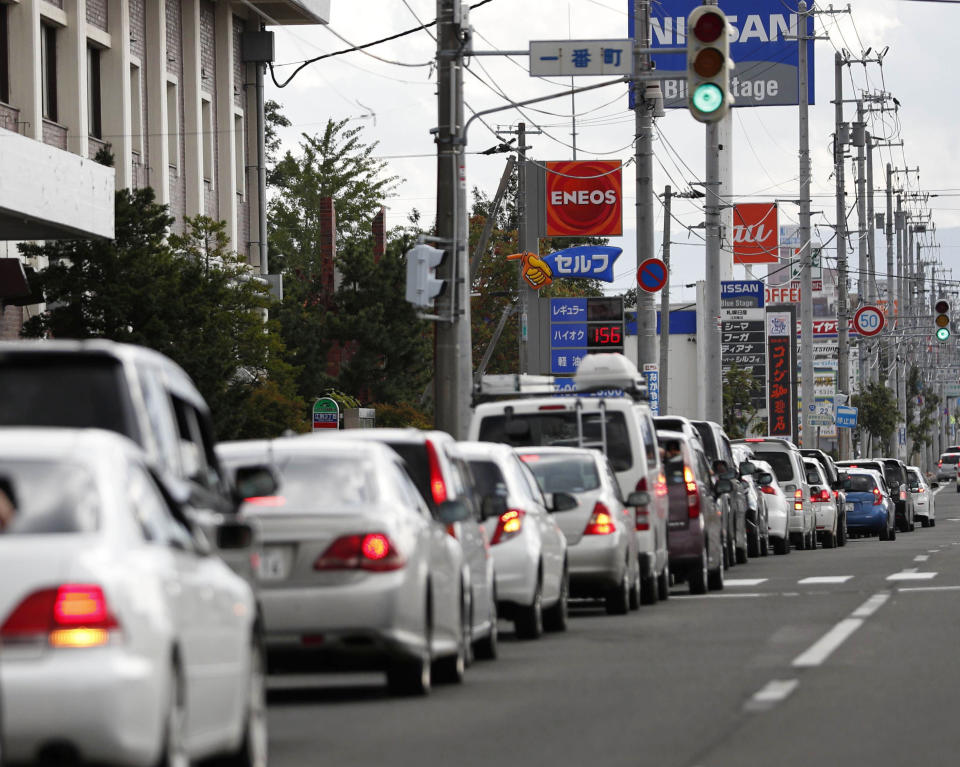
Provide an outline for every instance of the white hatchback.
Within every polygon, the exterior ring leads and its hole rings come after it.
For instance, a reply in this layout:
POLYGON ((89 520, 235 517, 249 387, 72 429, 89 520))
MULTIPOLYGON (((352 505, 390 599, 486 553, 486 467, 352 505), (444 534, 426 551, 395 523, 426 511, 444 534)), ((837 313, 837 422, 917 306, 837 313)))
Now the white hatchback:
MULTIPOLYGON (((916 466, 907 466, 909 490, 914 500, 915 515, 921 522, 922 527, 932 527, 936 525, 935 512, 935 496, 921 469, 916 466)), ((940 486, 935 481, 934 486, 940 486)))
MULTIPOLYGON (((181 510, 151 476, 141 450, 124 436, 98 430, 0 429, 0 486, 14 510, 0 526, 0 688, 2 695, 4 758, 12 762, 40 760, 52 763, 105 762, 136 766, 180 764, 216 755, 228 756, 229 764, 266 765, 266 721, 262 648, 253 594, 248 584, 209 551, 209 543, 189 528, 181 510)), ((239 545, 252 534, 248 526, 231 522, 217 530, 220 545, 239 545)))

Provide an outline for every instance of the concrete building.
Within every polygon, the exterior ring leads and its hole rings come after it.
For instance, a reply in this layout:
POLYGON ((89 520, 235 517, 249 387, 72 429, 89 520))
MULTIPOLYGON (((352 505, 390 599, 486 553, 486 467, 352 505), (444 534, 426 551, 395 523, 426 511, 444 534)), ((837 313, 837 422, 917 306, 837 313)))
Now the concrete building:
MULTIPOLYGON (((329 21, 329 0, 0 0, 0 258, 18 258, 14 240, 113 235, 113 188, 154 187, 158 201, 169 206, 179 232, 184 218, 201 214, 226 222, 231 246, 258 267, 263 229, 259 217, 258 98, 262 98, 263 37, 251 36, 265 25, 319 24, 329 21), (114 159, 113 171, 92 162, 101 149, 109 149, 114 159)), ((0 334, 9 336, 18 327, 20 307, 6 305, 0 334)))

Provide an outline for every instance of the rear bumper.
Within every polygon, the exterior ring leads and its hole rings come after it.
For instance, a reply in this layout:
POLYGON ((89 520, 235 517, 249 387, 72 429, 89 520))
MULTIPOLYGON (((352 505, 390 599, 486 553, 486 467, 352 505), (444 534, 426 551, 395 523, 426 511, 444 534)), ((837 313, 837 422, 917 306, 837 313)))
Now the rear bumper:
POLYGON ((568 546, 567 551, 571 597, 595 596, 620 583, 627 564, 627 547, 622 533, 602 536, 583 536, 576 544, 568 546))
POLYGON ((693 567, 699 567, 705 544, 705 534, 701 525, 691 526, 685 529, 675 529, 670 531, 669 540, 669 559, 671 571, 681 573, 693 567))
POLYGON ((847 525, 848 531, 855 532, 865 532, 880 533, 888 527, 887 513, 886 508, 882 507, 870 507, 866 510, 861 510, 861 507, 856 507, 855 510, 847 512, 847 525))

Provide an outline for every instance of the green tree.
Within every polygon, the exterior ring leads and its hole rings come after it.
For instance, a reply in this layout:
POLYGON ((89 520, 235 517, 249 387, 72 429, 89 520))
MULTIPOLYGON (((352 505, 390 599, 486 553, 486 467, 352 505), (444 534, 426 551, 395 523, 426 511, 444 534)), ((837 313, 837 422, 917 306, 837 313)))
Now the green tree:
POLYGON ((754 402, 759 393, 758 382, 754 379, 752 370, 733 365, 723 374, 723 421, 724 429, 731 439, 735 439, 749 436, 751 424, 756 414, 754 402))
POLYGON ((911 461, 916 455, 921 455, 924 448, 933 443, 933 429, 937 421, 940 399, 931 389, 924 389, 921 372, 917 365, 912 365, 909 371, 906 384, 906 413, 907 435, 912 442, 911 461))
POLYGON ((860 426, 869 434, 880 441, 880 445, 886 445, 890 440, 899 421, 896 399, 890 389, 880 382, 872 382, 860 393, 851 398, 852 405, 858 408, 858 418, 860 426))

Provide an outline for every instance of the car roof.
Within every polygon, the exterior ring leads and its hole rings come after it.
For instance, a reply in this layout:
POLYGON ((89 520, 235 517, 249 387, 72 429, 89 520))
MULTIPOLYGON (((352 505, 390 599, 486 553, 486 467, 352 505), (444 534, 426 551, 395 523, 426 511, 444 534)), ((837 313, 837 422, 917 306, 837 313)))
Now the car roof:
POLYGON ((599 409, 601 400, 606 408, 612 407, 625 409, 646 403, 638 402, 627 396, 601 397, 562 395, 557 395, 493 401, 477 404, 474 409, 474 418, 495 415, 502 415, 507 407, 512 407, 514 411, 526 414, 538 412, 540 407, 546 405, 569 404, 573 405, 578 399, 581 403, 584 410, 592 410, 599 409))
POLYGON ((311 434, 283 437, 271 440, 248 440, 226 441, 217 444, 216 451, 221 458, 231 458, 254 454, 267 457, 271 454, 278 455, 305 454, 323 454, 343 452, 364 452, 370 454, 384 453, 388 455, 396 455, 388 446, 374 441, 362 440, 339 439, 335 441, 315 437, 311 434))
POLYGON ((127 437, 112 431, 94 428, 30 427, 1 427, 0 432, 0 458, 49 458, 55 460, 70 460, 82 462, 90 462, 105 451, 119 452, 131 455, 143 455, 142 448, 127 437))
MULTIPOLYGON (((557 455, 580 455, 594 457, 603 454, 598 450, 585 447, 555 446, 520 446, 509 448, 518 454, 557 455)), ((472 444, 498 444, 496 443, 477 443, 461 442, 457 445, 472 444)))
POLYGON ((385 442, 400 442, 412 444, 422 443, 427 439, 437 442, 442 441, 451 442, 456 441, 447 432, 436 430, 422 430, 411 427, 407 428, 397 428, 391 427, 366 429, 331 430, 327 433, 320 431, 304 435, 302 437, 313 439, 328 439, 385 442))
POLYGON ((460 441, 456 443, 455 450, 460 456, 468 459, 485 458, 490 457, 503 458, 510 455, 516 455, 513 447, 504 443, 500 443, 483 441, 460 441))

